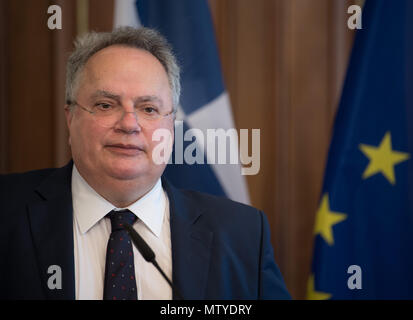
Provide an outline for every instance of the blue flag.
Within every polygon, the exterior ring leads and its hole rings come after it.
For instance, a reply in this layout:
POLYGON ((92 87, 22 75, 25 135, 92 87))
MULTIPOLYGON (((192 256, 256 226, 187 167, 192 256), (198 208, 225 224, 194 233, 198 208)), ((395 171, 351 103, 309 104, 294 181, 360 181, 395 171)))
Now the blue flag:
MULTIPOLYGON (((126 0, 120 0, 115 3, 115 26, 126 25, 138 26, 140 25, 158 30, 170 43, 181 67, 181 77, 182 91, 180 104, 177 117, 181 124, 175 128, 175 145, 172 156, 172 164, 168 164, 164 174, 177 187, 192 189, 228 197, 234 200, 249 204, 249 198, 245 176, 241 176, 241 166, 237 164, 219 164, 214 159, 208 158, 207 145, 210 141, 201 140, 202 136, 206 138, 207 129, 221 129, 228 130, 234 128, 234 124, 229 98, 224 86, 210 11, 206 0, 126 0), (177 143, 182 144, 182 148, 177 151, 187 150, 190 145, 197 144, 197 152, 201 150, 203 161, 192 163, 185 162, 181 154, 176 155, 177 143), (190 129, 199 130, 202 134, 190 139, 184 139, 184 135, 190 129)), ((232 142, 238 146, 238 140, 232 137, 232 142)))
POLYGON ((316 215, 314 234, 315 238, 312 271, 308 285, 308 299, 413 299, 413 178, 412 162, 413 146, 413 1, 367 0, 363 10, 362 29, 357 31, 348 71, 335 123, 319 208, 316 215))

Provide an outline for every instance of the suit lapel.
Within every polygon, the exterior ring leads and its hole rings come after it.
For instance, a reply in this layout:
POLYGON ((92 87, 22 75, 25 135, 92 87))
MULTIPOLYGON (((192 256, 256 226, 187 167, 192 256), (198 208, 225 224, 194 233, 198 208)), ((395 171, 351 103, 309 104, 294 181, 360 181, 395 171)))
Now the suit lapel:
MULTIPOLYGON (((208 276, 209 265, 210 261, 213 232, 202 224, 202 211, 197 207, 196 202, 189 197, 185 196, 182 192, 176 189, 163 179, 163 186, 167 192, 170 204, 170 217, 171 233, 173 272, 173 286, 179 290, 184 299, 204 299, 208 276)), ((176 298, 176 293, 173 297, 176 298)))
POLYGON ((46 296, 50 299, 75 299, 74 253, 73 242, 73 228, 71 184, 72 161, 67 166, 57 170, 42 183, 36 190, 43 200, 31 203, 28 207, 30 225, 41 275, 41 279, 46 296), (52 266, 58 266, 61 271, 61 289, 50 289, 48 283, 49 279, 52 284, 57 284, 58 282, 55 277, 59 275, 55 270, 48 270, 52 266))

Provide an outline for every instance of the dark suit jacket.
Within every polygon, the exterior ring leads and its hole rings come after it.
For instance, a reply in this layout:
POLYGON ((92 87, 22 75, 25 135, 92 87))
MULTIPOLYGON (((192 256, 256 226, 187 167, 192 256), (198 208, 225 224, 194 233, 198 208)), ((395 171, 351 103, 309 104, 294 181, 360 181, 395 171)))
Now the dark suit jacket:
MULTIPOLYGON (((173 273, 173 282, 185 299, 288 299, 289 295, 278 268, 275 263, 270 242, 269 227, 264 214, 254 208, 222 198, 191 191, 179 191, 163 179, 162 183, 168 195, 170 203, 170 215, 173 273)), ((72 203, 71 188, 72 161, 67 166, 57 169, 47 169, 25 173, 0 176, 0 299, 75 299, 75 284, 72 203), (52 274, 48 274, 48 267, 56 264, 62 269, 62 289, 49 289, 47 283, 52 274)))

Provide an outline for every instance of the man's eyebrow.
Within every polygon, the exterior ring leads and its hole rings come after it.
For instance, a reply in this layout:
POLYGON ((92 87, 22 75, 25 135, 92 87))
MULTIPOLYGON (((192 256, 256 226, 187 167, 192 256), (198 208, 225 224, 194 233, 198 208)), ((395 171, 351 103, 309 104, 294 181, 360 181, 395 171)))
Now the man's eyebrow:
MULTIPOLYGON (((120 105, 121 101, 121 96, 117 94, 104 90, 97 90, 96 92, 92 94, 92 99, 97 99, 95 98, 103 97, 110 98, 117 101, 120 105)), ((141 103, 152 102, 157 102, 159 106, 163 106, 163 102, 159 97, 152 95, 147 95, 145 96, 141 96, 134 99, 134 104, 137 105, 141 103)))
POLYGON ((105 90, 97 90, 96 92, 92 94, 92 99, 98 98, 100 97, 104 97, 113 99, 117 101, 118 102, 120 102, 121 98, 120 95, 115 94, 105 90))
POLYGON ((155 102, 159 104, 159 106, 161 106, 163 105, 163 101, 159 98, 157 96, 149 95, 147 96, 141 96, 135 99, 134 100, 135 105, 142 103, 149 102, 155 102))

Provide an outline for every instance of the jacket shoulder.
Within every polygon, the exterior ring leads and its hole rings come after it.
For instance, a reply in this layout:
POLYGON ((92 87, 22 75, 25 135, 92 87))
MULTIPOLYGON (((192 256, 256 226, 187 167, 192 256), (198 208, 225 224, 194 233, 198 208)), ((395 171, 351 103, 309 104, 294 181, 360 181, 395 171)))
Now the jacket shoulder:
POLYGON ((16 188, 20 189, 25 189, 29 187, 34 187, 51 174, 57 169, 54 168, 46 168, 48 169, 43 169, 30 171, 22 173, 0 174, 0 187, 2 192, 8 190, 16 188))
POLYGON ((255 207, 231 200, 227 198, 190 190, 179 190, 184 193, 184 195, 192 200, 195 204, 209 219, 221 224, 227 224, 238 225, 239 223, 246 224, 261 224, 263 219, 264 213, 255 207))
POLYGON ((222 196, 218 196, 210 194, 192 190, 183 190, 181 189, 180 191, 189 197, 204 204, 208 204, 212 206, 216 206, 223 207, 221 206, 230 207, 234 207, 239 209, 248 210, 257 210, 257 209, 249 205, 244 204, 230 199, 222 196))
POLYGON ((0 201, 1 205, 11 208, 21 202, 28 199, 34 194, 34 189, 41 184, 42 181, 53 173, 57 169, 49 168, 43 169, 30 171, 22 173, 2 174, 0 176, 0 201))

